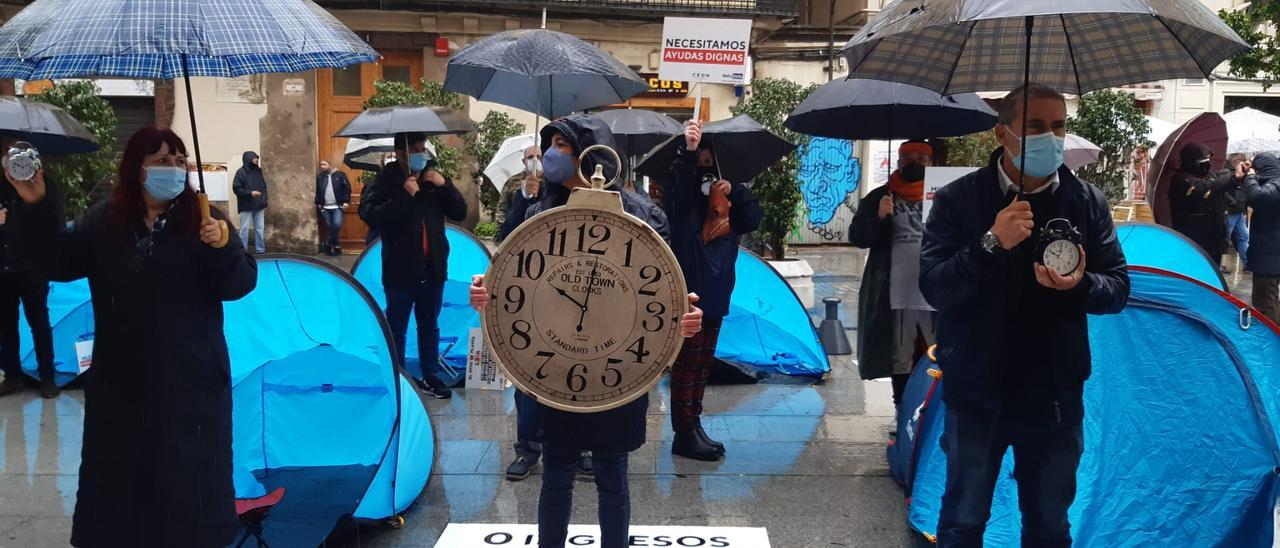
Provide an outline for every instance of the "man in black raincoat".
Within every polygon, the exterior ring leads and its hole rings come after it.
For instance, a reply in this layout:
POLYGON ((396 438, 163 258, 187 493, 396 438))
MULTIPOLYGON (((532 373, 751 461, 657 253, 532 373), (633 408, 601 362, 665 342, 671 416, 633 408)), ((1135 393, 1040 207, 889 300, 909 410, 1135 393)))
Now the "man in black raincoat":
MULTIPOLYGON (((581 451, 591 451, 599 500, 598 506, 602 548, 622 548, 629 545, 630 498, 627 477, 628 455, 645 443, 648 399, 647 394, 619 408, 597 413, 574 413, 553 409, 527 398, 520 413, 532 413, 528 419, 538 440, 544 443, 544 473, 539 505, 539 545, 544 548, 564 547, 572 506, 573 482, 581 451)), ((550 123, 541 130, 544 171, 547 183, 541 191, 541 200, 528 208, 526 218, 566 204, 573 189, 589 184, 578 175, 580 152, 597 143, 617 149, 614 138, 606 123, 592 115, 579 114, 564 117, 550 123)), ((623 210, 649 224, 665 239, 670 239, 666 220, 652 203, 635 193, 621 192, 623 210)), ((603 165, 606 178, 613 176, 619 168, 608 154, 595 152, 582 161, 581 171, 592 173, 596 165, 603 165)), ((478 308, 487 306, 489 298, 480 275, 471 289, 472 304, 478 308)), ((701 326, 702 312, 691 305, 691 312, 681 319, 686 335, 696 332, 692 325, 701 326)), ((692 293, 689 301, 697 301, 692 293)))
POLYGON ((255 152, 245 151, 242 157, 243 165, 234 176, 232 188, 237 198, 240 215, 240 238, 244 247, 248 250, 250 230, 254 230, 256 253, 265 253, 264 231, 265 227, 265 211, 268 206, 268 192, 267 185, 260 166, 260 158, 255 152))
POLYGON ((1252 304, 1273 322, 1280 324, 1280 161, 1273 154, 1265 153, 1257 156, 1253 161, 1256 177, 1246 177, 1244 185, 1248 201, 1254 212, 1251 240, 1246 264, 1253 275, 1252 304))
MULTIPOLYGON (((0 180, 0 368, 4 374, 4 380, 0 385, 0 397, 20 392, 24 388, 19 351, 20 339, 18 309, 20 302, 32 335, 43 397, 48 398, 58 397, 60 391, 55 381, 53 340, 47 303, 49 282, 28 266, 24 250, 24 239, 19 236, 24 215, 14 188, 0 180)), ((0 150, 8 150, 10 142, 0 143, 0 150)), ((56 204, 58 197, 49 200, 56 204)))
POLYGON ((1212 153, 1206 145, 1193 142, 1184 146, 1179 154, 1179 167, 1173 176, 1167 191, 1172 215, 1172 227, 1199 245, 1209 256, 1215 264, 1220 265, 1226 249, 1228 233, 1226 196, 1231 189, 1240 187, 1247 171, 1245 163, 1236 164, 1234 172, 1213 173, 1211 169, 1212 153))

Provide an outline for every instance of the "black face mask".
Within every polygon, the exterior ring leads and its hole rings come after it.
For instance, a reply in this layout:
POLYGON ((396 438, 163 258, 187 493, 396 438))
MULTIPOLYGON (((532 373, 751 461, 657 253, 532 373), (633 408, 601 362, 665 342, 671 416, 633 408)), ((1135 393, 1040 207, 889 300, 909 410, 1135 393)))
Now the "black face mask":
POLYGON ((1208 175, 1211 170, 1211 160, 1206 159, 1198 162, 1193 166, 1193 173, 1201 175, 1208 175))
POLYGON ((925 176, 926 167, 922 164, 917 162, 912 162, 900 168, 900 172, 904 181, 912 183, 922 181, 925 176))

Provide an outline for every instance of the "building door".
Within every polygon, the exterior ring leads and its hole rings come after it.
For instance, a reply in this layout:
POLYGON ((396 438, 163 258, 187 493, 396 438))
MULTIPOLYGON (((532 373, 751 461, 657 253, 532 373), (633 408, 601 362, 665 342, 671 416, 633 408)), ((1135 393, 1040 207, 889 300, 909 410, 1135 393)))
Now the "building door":
MULTIPOLYGON (((317 127, 319 148, 319 160, 327 160, 338 169, 346 173, 352 184, 352 203, 344 212, 344 223, 339 237, 345 251, 355 253, 363 250, 368 228, 358 216, 357 209, 364 184, 362 177, 371 176, 365 172, 349 168, 341 162, 349 139, 332 136, 363 110, 363 103, 374 94, 374 82, 380 79, 399 81, 418 87, 423 73, 423 59, 421 50, 379 52, 385 55, 379 62, 348 67, 344 69, 317 69, 318 108, 317 127)), ((321 222, 321 233, 326 230, 321 222)))

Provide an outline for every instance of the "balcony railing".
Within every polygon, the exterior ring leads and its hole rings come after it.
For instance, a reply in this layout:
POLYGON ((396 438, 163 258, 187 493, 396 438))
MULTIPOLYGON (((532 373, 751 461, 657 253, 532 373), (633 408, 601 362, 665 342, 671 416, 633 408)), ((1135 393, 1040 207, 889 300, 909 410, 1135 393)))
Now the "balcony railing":
POLYGON ((629 15, 636 16, 646 13, 661 15, 685 13, 710 14, 765 15, 790 17, 800 14, 801 4, 799 0, 538 0, 413 0, 319 0, 317 4, 332 9, 432 10, 488 8, 503 11, 535 12, 545 8, 558 12, 575 12, 584 14, 625 12, 629 15))

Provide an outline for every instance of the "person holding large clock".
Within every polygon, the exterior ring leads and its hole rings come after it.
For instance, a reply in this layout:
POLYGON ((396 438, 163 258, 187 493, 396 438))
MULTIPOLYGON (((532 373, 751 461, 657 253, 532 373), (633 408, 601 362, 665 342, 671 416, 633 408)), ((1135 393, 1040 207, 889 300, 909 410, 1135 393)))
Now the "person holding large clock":
POLYGON ((693 305, 699 297, 683 291, 678 265, 665 244, 666 220, 635 193, 595 191, 601 210, 569 202, 574 190, 591 187, 582 174, 600 170, 607 181, 615 178, 619 168, 616 158, 602 152, 582 153, 594 145, 616 146, 608 125, 593 115, 577 114, 554 120, 540 131, 545 182, 540 201, 529 208, 526 220, 502 244, 487 275, 476 275, 471 290, 471 305, 483 311, 489 346, 515 384, 535 397, 532 417, 541 430, 544 470, 538 513, 540 548, 562 548, 566 543, 578 457, 583 450, 592 452, 603 548, 623 548, 629 545, 630 498, 627 477, 628 455, 645 443, 648 390, 658 381, 683 339, 700 331, 703 312, 693 305))
POLYGON ((994 134, 1002 147, 992 153, 988 165, 939 189, 926 223, 921 250, 919 286, 927 302, 937 309, 937 357, 945 377, 943 396, 947 409, 941 443, 947 459, 947 481, 937 530, 939 547, 981 546, 996 482, 1007 447, 1014 449, 1023 546, 1066 547, 1072 545, 1067 513, 1075 494, 1077 469, 1083 449, 1084 383, 1090 374, 1091 356, 1087 314, 1116 314, 1126 306, 1130 287, 1124 254, 1117 240, 1106 195, 1094 185, 1081 180, 1062 164, 1067 114, 1064 96, 1049 87, 1032 83, 1024 105, 1022 88, 1012 92, 1002 101, 994 134))
POLYGON ((690 291, 700 295, 700 307, 704 310, 703 331, 686 341, 671 371, 671 421, 674 433, 672 454, 702 461, 717 461, 725 452, 724 445, 710 438, 701 425, 702 403, 723 319, 727 314, 736 279, 735 272, 739 244, 742 235, 752 232, 760 223, 762 212, 752 192, 740 182, 730 182, 722 177, 717 165, 717 157, 709 144, 702 141, 702 127, 699 121, 689 121, 685 127, 685 146, 678 149, 666 182, 663 205, 671 225, 673 250, 680 264, 690 291))
POLYGON ((372 228, 380 232, 382 240, 383 282, 386 294, 386 312, 401 364, 405 361, 405 339, 411 311, 416 318, 421 376, 416 379, 420 388, 433 397, 447 400, 453 393, 440 379, 438 356, 439 332, 437 321, 442 305, 449 249, 444 220, 463 221, 467 207, 462 195, 449 179, 431 168, 424 133, 397 134, 394 139, 398 159, 386 165, 373 185, 366 188, 359 207, 359 216, 372 228))

